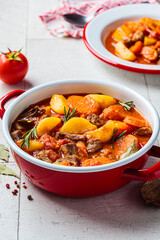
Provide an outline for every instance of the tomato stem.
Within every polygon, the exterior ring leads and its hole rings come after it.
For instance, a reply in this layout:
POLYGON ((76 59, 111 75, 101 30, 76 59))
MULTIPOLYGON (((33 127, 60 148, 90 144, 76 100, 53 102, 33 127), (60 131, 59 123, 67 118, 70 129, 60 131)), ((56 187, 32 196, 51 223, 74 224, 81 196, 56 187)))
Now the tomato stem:
POLYGON ((22 48, 18 51, 16 52, 12 52, 10 48, 8 48, 9 52, 8 54, 7 54, 3 52, 0 53, 4 54, 7 58, 7 60, 11 61, 12 60, 23 62, 21 58, 19 57, 18 57, 21 52, 22 48))

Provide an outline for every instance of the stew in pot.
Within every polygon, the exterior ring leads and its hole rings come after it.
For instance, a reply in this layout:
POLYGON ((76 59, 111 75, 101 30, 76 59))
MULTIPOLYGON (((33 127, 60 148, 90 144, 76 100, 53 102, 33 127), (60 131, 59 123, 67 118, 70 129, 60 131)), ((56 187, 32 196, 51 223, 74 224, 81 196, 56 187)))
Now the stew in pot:
POLYGON ((54 94, 51 99, 47 99, 30 106, 18 116, 11 126, 11 135, 15 143, 26 152, 39 160, 54 164, 79 167, 95 166, 110 163, 121 160, 136 152, 148 142, 152 133, 152 130, 149 123, 139 111, 135 107, 133 101, 124 102, 109 96, 101 94, 71 95, 62 95, 54 94))
POLYGON ((153 64, 155 65, 160 64, 160 21, 146 17, 147 18, 143 18, 138 22, 126 22, 121 26, 119 27, 109 34, 105 41, 105 46, 110 52, 119 57, 125 60, 131 61, 136 63, 147 64, 153 64))

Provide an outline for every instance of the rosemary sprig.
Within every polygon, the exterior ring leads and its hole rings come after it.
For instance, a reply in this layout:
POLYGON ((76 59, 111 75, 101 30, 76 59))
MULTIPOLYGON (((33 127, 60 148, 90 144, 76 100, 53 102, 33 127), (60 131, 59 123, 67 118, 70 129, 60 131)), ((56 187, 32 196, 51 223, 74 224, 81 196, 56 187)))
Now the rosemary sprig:
POLYGON ((65 123, 72 117, 73 117, 79 113, 76 113, 77 108, 73 108, 72 112, 69 114, 70 110, 70 106, 68 109, 66 113, 66 109, 64 105, 64 114, 65 118, 64 123, 65 123))
POLYGON ((115 136, 118 131, 118 129, 115 130, 115 127, 113 130, 113 135, 111 141, 111 148, 114 149, 113 143, 116 141, 121 139, 125 137, 124 134, 128 131, 126 130, 124 131, 116 137, 115 136))
POLYGON ((134 105, 133 101, 130 101, 126 102, 119 102, 119 104, 123 106, 125 110, 129 111, 133 108, 131 107, 135 107, 135 103, 134 105))
POLYGON ((21 149, 23 146, 26 146, 26 148, 29 148, 29 144, 31 139, 34 138, 36 140, 38 137, 36 133, 36 124, 33 128, 28 131, 22 136, 23 138, 20 142, 21 145, 20 146, 21 149))

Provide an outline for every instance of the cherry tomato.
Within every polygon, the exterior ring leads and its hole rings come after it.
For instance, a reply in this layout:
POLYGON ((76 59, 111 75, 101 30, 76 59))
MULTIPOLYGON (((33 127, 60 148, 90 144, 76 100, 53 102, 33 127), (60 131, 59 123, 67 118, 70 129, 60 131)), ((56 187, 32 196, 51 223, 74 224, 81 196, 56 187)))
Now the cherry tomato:
POLYGON ((25 75, 27 74, 28 68, 28 63, 27 59, 21 52, 21 50, 17 51, 11 51, 10 48, 8 53, 2 53, 0 56, 0 80, 8 84, 14 84, 19 82, 24 79, 25 75))

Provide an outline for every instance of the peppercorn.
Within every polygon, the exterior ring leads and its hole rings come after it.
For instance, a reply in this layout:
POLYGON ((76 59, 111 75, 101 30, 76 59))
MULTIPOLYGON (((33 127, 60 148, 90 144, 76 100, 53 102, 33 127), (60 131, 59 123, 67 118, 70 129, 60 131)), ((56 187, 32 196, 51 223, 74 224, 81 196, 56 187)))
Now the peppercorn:
POLYGON ((25 189, 27 189, 27 186, 25 185, 22 187, 25 189))
POLYGON ((28 195, 27 197, 31 202, 33 199, 31 195, 28 195))
POLYGON ((6 184, 6 188, 10 189, 10 185, 8 184, 6 184))
POLYGON ((13 191, 12 192, 13 195, 17 195, 18 191, 17 189, 13 189, 15 190, 13 191))

